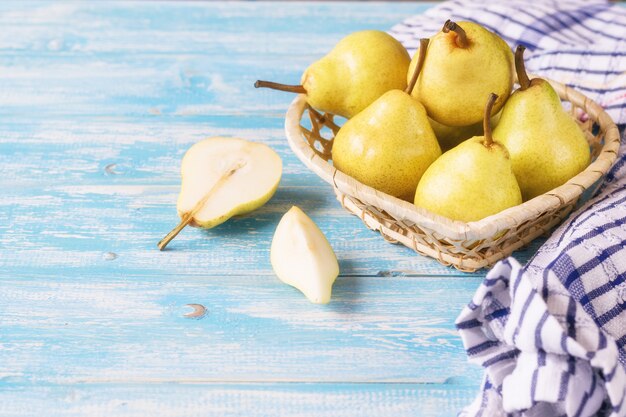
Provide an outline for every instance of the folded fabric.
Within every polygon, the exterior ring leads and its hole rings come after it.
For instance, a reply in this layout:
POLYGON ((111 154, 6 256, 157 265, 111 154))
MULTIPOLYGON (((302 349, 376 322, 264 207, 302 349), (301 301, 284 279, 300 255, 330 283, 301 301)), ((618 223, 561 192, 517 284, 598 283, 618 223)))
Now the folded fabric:
POLYGON ((599 195, 579 209, 554 233, 524 268, 512 258, 499 263, 490 271, 471 302, 456 320, 470 360, 487 368, 480 395, 476 401, 462 412, 460 416, 581 416, 626 416, 626 145, 622 145, 620 158, 609 174, 599 195))
MULTIPOLYGON (((597 196, 574 213, 546 242, 524 268, 512 258, 500 262, 490 271, 471 302, 457 319, 457 325, 470 360, 487 368, 480 394, 460 415, 466 417, 626 416, 626 147, 622 145, 618 160, 608 175, 597 196)), ((446 19, 475 21, 497 33, 512 47, 520 43, 529 49, 525 64, 529 72, 566 83, 601 104, 618 124, 626 124, 626 8, 602 0, 532 1, 457 0, 445 2, 392 28, 391 32, 413 53, 420 39, 437 33, 446 19)))
POLYGON ((566 1, 534 0, 512 0, 508 1, 484 0, 454 0, 445 2, 419 15, 409 18, 391 29, 390 33, 402 42, 412 55, 419 44, 419 39, 431 36, 440 31, 446 19, 474 21, 499 34, 512 48, 519 44, 526 46, 526 67, 529 72, 562 82, 580 91, 603 106, 616 123, 626 123, 626 7, 612 4, 604 0, 570 0, 566 1))

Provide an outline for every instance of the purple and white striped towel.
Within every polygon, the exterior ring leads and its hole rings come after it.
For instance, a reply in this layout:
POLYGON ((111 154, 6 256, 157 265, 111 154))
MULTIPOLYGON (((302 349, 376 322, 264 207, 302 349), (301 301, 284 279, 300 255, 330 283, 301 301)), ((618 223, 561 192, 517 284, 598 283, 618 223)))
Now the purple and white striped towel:
MULTIPOLYGON (((524 268, 512 258, 499 262, 489 273, 472 300, 457 319, 457 325, 470 360, 487 368, 481 390, 474 403, 460 413, 465 417, 626 416, 626 145, 622 145, 617 163, 608 175, 598 195, 574 213, 548 240, 524 268)), ((393 27, 391 31, 413 53, 421 38, 437 33, 446 19, 475 21, 496 32, 512 46, 524 44, 529 50, 526 61, 529 72, 563 82, 581 91, 602 105, 618 124, 626 124, 626 8, 601 0, 539 1, 455 0, 444 3, 393 27)))

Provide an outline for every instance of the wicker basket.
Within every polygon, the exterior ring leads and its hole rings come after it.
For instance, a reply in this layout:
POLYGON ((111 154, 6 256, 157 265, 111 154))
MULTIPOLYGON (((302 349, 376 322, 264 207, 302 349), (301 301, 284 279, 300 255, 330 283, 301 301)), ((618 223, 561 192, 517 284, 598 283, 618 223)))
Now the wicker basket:
POLYGON ((579 115, 581 111, 588 115, 587 121, 581 124, 592 149, 593 162, 582 172, 563 185, 524 203, 478 221, 466 223, 451 220, 374 189, 335 169, 330 162, 332 141, 339 128, 330 114, 321 114, 309 106, 304 95, 300 95, 292 102, 287 113, 285 126, 287 138, 292 149, 304 164, 333 187, 338 199, 344 208, 361 218, 368 228, 379 231, 386 240, 393 243, 401 243, 419 253, 436 259, 444 265, 451 265, 462 271, 472 272, 491 265, 545 233, 561 222, 572 210, 583 193, 588 197, 597 186, 616 160, 620 139, 617 127, 608 115, 599 105, 578 92, 562 84, 549 81, 564 101, 571 103, 571 115, 579 115))

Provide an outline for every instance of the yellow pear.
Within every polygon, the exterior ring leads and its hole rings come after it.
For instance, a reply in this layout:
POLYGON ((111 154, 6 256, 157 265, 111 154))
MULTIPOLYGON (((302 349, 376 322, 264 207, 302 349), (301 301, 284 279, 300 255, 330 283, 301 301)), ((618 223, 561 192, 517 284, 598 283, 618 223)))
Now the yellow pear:
POLYGON ((281 219, 277 227, 271 244, 270 255, 271 263, 274 271, 280 280, 300 290, 311 302, 323 304, 330 302, 333 284, 339 273, 339 267, 337 259, 333 250, 323 233, 317 226, 300 208, 293 206, 281 219))
POLYGON ((523 58, 524 47, 518 46, 516 53, 516 66, 520 88, 512 94, 504 107, 498 127, 494 130, 494 134, 509 151, 513 167, 525 200, 541 195, 563 184, 586 168, 590 161, 590 150, 589 145, 581 128, 563 108, 559 97, 548 82, 539 78, 529 80, 525 70, 523 58))
MULTIPOLYGON (((444 125, 451 126, 465 126, 481 123, 484 107, 484 98, 493 92, 499 97, 492 110, 494 115, 501 109, 511 92, 514 79, 514 65, 512 52, 506 43, 498 36, 478 24, 470 22, 456 22, 447 21, 440 32, 431 39, 421 75, 412 94, 419 99, 426 109, 429 117, 444 125)), ((412 62, 406 78, 411 79, 416 64, 412 62)))
POLYGON ((484 135, 471 138, 444 154, 428 168, 417 187, 414 201, 415 205, 451 219, 466 222, 476 221, 522 203, 522 199, 520 189, 515 177, 506 147, 494 141, 489 122, 489 116, 497 96, 492 94, 485 109, 484 118, 484 135))
POLYGON ((302 75, 301 85, 293 86, 258 80, 254 87, 266 87, 286 91, 306 94, 308 103, 318 110, 350 118, 357 114, 387 91, 394 89, 403 89, 407 86, 406 75, 410 61, 408 53, 401 43, 385 32, 374 30, 366 30, 353 33, 342 39, 327 55, 310 65, 302 75))
MULTIPOLYGON (((473 125, 465 126, 446 126, 429 118, 429 121, 438 140, 443 152, 444 152, 458 145, 462 142, 474 136, 480 136, 484 134, 482 121, 473 125)), ((494 129, 500 119, 501 112, 491 117, 491 125, 494 129)))
POLYGON ((177 205, 177 209, 182 222, 157 244, 161 251, 187 225, 205 228, 212 228, 224 222, 233 216, 247 213, 260 207, 272 197, 278 186, 282 172, 282 162, 278 154, 265 144, 251 142, 236 138, 213 137, 201 141, 193 145, 186 153, 182 161, 181 171, 182 183, 177 205))
MULTIPOLYGON (((336 168, 363 183, 393 196, 412 201, 415 189, 422 175, 428 167, 441 153, 440 147, 429 123, 423 106, 405 90, 391 90, 384 94, 361 112, 345 123, 334 139, 332 151, 333 164, 336 168)), ((421 42, 427 45, 427 39, 421 42)), ((413 87, 414 81, 407 90, 413 87)))

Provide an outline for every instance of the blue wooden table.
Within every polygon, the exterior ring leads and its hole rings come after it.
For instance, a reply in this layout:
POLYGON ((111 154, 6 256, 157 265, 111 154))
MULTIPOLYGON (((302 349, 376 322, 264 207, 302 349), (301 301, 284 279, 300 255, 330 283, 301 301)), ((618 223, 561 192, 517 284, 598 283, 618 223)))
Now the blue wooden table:
MULTIPOLYGON (((400 246, 390 245, 341 208, 330 188, 302 165, 288 148, 283 131, 284 114, 292 96, 252 88, 257 77, 296 84, 303 69, 349 32, 368 28, 387 29, 399 20, 428 8, 428 4, 392 3, 278 3, 84 2, 38 3, 9 1, 0 5, 0 416, 316 416, 450 416, 472 399, 479 384, 481 369, 468 364, 453 323, 485 273, 462 274, 400 246), (178 221, 175 206, 179 185, 180 158, 191 144, 212 135, 236 136, 270 144, 284 160, 284 176, 275 197, 258 211, 208 231, 187 228, 163 253, 155 245, 178 221), (341 270, 330 305, 312 305, 296 290, 277 281, 269 262, 269 243, 278 220, 294 203, 304 209, 327 235, 339 258, 341 270), (202 319, 186 319, 190 303, 202 304, 208 311, 202 319)), ((523 261, 536 249, 536 244, 516 255, 523 261)))

